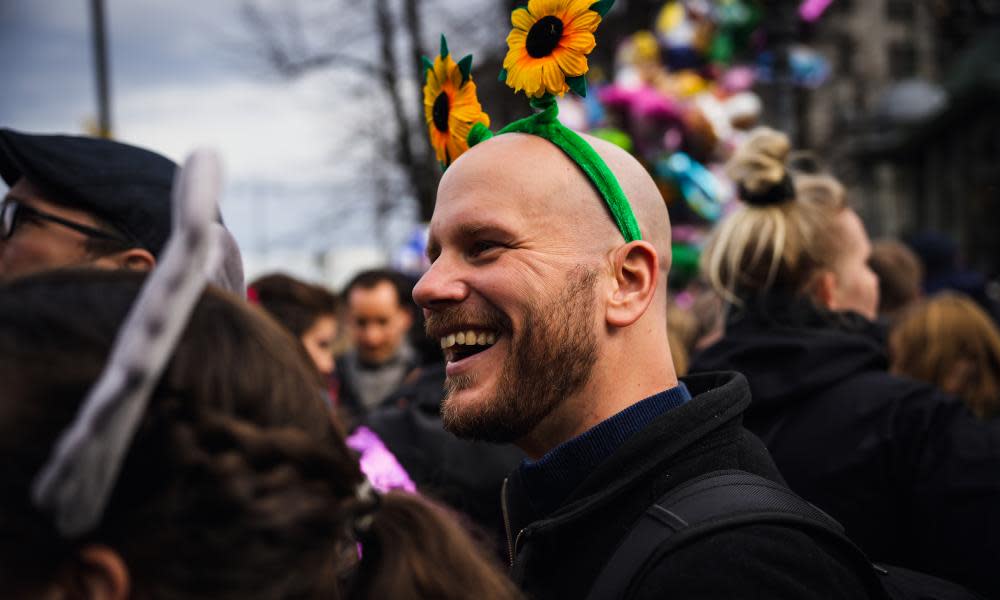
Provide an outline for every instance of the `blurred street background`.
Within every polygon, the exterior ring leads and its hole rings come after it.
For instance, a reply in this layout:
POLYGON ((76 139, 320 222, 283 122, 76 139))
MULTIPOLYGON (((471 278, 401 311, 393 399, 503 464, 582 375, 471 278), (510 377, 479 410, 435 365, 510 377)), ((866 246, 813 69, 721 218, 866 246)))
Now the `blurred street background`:
MULTIPOLYGON (((0 96, 0 125, 26 131, 101 134, 156 150, 178 161, 197 145, 219 148, 228 169, 223 215, 243 249, 248 279, 276 268, 337 289, 359 268, 387 264, 412 272, 420 269, 422 225, 429 218, 440 171, 427 140, 423 111, 421 55, 434 56, 443 32, 456 59, 471 52, 481 100, 496 128, 527 113, 527 103, 496 80, 505 52, 512 0, 215 0, 204 2, 156 0, 0 0, 0 46, 4 91, 0 96)), ((587 99, 566 98, 561 109, 567 123, 626 145, 657 174, 678 230, 678 248, 697 246, 703 232, 734 202, 719 165, 749 127, 764 123, 789 133, 808 168, 829 169, 849 186, 852 199, 873 237, 905 237, 933 231, 954 242, 964 265, 995 279, 1000 272, 1000 8, 999 0, 619 0, 599 29, 587 99)))

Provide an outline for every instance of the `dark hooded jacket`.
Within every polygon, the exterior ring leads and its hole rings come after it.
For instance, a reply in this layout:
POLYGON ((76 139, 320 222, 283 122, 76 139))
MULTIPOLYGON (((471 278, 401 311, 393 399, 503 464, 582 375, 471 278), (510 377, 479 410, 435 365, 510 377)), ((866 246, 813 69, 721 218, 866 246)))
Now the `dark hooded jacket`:
POLYGON ((962 404, 922 383, 889 375, 881 330, 858 315, 825 313, 806 300, 773 301, 748 306, 728 320, 725 336, 693 360, 692 371, 738 370, 748 378, 753 400, 745 415, 745 426, 762 438, 790 487, 843 523, 849 536, 874 560, 895 564, 955 581, 1000 599, 1000 429, 978 422, 962 404))
MULTIPOLYGON (((569 497, 548 514, 535 514, 518 469, 504 484, 504 504, 512 556, 512 576, 530 598, 585 598, 601 569, 639 517, 667 491, 696 476, 721 469, 742 469, 778 482, 782 480, 761 442, 741 426, 741 415, 751 401, 745 379, 736 373, 717 373, 683 379, 694 398, 660 416, 632 436, 570 493, 569 497)), ((798 530, 776 525, 745 525, 691 543, 661 558, 629 586, 628 598, 866 598, 864 587, 842 555, 798 530)))

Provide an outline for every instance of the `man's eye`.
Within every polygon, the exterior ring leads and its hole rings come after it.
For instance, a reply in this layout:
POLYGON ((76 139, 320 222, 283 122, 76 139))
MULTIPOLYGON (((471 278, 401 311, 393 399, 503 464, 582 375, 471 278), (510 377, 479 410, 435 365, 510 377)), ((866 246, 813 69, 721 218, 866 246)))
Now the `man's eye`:
POLYGON ((500 247, 500 244, 496 242, 484 240, 473 242, 469 250, 469 255, 475 257, 495 248, 500 247))

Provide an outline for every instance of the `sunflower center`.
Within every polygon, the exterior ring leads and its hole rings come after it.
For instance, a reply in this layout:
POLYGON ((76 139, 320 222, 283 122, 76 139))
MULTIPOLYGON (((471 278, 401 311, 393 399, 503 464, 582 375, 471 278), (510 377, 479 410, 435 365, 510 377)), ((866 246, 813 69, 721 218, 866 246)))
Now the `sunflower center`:
POLYGON ((434 126, 442 133, 448 133, 448 126, 450 106, 449 99, 446 93, 442 91, 436 98, 432 108, 432 118, 434 126))
POLYGON ((528 33, 526 41, 526 48, 529 55, 534 58, 542 58, 548 56, 557 46, 561 39, 564 27, 562 22, 559 18, 550 15, 539 19, 531 28, 528 33))

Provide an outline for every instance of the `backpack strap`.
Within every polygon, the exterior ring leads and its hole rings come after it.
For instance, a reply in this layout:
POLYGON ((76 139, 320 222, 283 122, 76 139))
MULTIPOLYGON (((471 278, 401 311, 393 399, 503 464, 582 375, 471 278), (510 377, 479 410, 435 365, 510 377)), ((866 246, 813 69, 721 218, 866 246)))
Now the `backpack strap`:
POLYGON ((827 514, 798 496, 784 485, 744 471, 724 470, 709 473, 685 482, 665 494, 642 515, 608 561, 589 591, 588 600, 600 600, 622 597, 633 581, 654 557, 662 557, 684 544, 709 535, 747 525, 770 524, 794 528, 829 542, 848 558, 875 598, 885 598, 885 592, 871 563, 859 548, 845 536, 842 526, 827 514))

